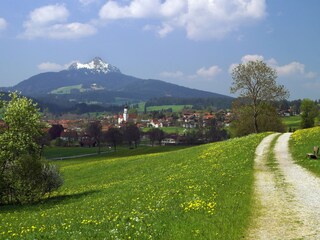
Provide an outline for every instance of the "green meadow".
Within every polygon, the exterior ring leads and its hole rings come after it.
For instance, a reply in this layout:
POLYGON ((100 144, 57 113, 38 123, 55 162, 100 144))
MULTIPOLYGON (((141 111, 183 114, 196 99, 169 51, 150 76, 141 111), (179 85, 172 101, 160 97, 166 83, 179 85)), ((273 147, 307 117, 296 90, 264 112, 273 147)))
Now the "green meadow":
POLYGON ((309 153, 313 153, 313 147, 316 146, 320 147, 320 127, 313 127, 315 128, 304 129, 298 130, 293 133, 290 142, 290 149, 295 161, 302 166, 306 168, 314 173, 319 176, 320 176, 320 163, 319 159, 315 160, 314 159, 310 159, 306 156, 308 152, 309 153))
POLYGON ((63 87, 56 89, 50 92, 53 94, 70 94, 72 90, 79 90, 80 92, 85 90, 82 88, 82 84, 78 85, 76 85, 63 87))
POLYGON ((293 131, 295 128, 295 130, 300 128, 301 118, 300 114, 295 116, 285 117, 281 118, 283 119, 283 122, 287 129, 286 129, 287 131, 290 127, 293 131))
MULTIPOLYGON (((170 134, 178 134, 182 135, 185 131, 186 129, 182 127, 171 126, 169 127, 163 127, 159 129, 163 130, 165 133, 170 134)), ((143 128, 143 132, 147 132, 152 129, 155 129, 151 127, 145 127, 147 128, 143 128)))
MULTIPOLYGON (((193 105, 162 105, 160 106, 150 106, 146 108, 147 112, 156 111, 158 111, 172 109, 172 112, 176 112, 178 113, 182 111, 183 109, 188 108, 192 108, 193 105)), ((145 103, 143 102, 138 104, 138 112, 144 112, 145 108, 145 103)))
POLYGON ((153 111, 159 111, 163 110, 172 109, 172 112, 180 112, 185 108, 190 108, 193 106, 191 105, 163 105, 161 106, 153 106, 147 107, 147 110, 148 112, 153 111))
POLYGON ((47 199, 37 204, 17 206, 0 206, 0 239, 176 239, 240 239, 244 237, 250 221, 253 201, 253 168, 255 148, 267 134, 258 134, 226 141, 182 149, 166 148, 157 147, 153 150, 138 149, 114 152, 110 154, 54 162, 60 167, 65 182, 62 188, 47 199))
MULTIPOLYGON (((98 152, 98 148, 78 147, 45 147, 44 150, 43 154, 45 158, 49 159, 54 158, 59 158, 73 156, 88 154, 93 154, 98 152)), ((102 148, 102 151, 107 151, 107 149, 106 148, 102 148)))

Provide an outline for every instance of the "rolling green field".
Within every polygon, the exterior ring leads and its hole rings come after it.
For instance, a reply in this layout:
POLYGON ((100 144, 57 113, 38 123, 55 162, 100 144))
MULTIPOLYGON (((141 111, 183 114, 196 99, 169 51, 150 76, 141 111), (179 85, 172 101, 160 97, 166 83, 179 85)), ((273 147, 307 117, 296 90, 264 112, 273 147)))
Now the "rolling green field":
POLYGON ((290 141, 290 149, 293 156, 296 162, 302 166, 308 169, 317 175, 320 176, 320 163, 319 159, 315 160, 307 158, 306 155, 308 153, 313 153, 313 147, 315 146, 319 146, 320 148, 320 127, 313 127, 315 128, 304 129, 298 130, 292 134, 290 141))
MULTIPOLYGON (((185 107, 190 108, 193 106, 191 105, 163 105, 161 106, 151 106, 147 107, 147 112, 153 111, 157 111, 166 110, 171 108, 172 110, 172 112, 181 112, 185 107)), ((145 103, 139 103, 138 113, 139 112, 144 112, 145 103)))
POLYGON ((148 112, 153 111, 157 111, 166 110, 171 108, 172 110, 172 112, 180 112, 185 108, 190 108, 193 106, 191 105, 164 105, 160 106, 153 106, 147 107, 147 110, 148 112))
MULTIPOLYGON (((184 133, 185 129, 186 128, 181 127, 177 127, 171 126, 173 127, 163 127, 159 129, 163 130, 163 131, 168 134, 172 134, 177 133, 181 135, 184 133)), ((152 129, 155 129, 153 128, 143 128, 143 130, 142 128, 143 132, 147 132, 152 129)))
POLYGON ((158 239, 240 239, 244 236, 250 220, 253 188, 253 163, 255 148, 266 134, 259 134, 200 146, 166 152, 150 153, 145 148, 115 152, 109 155, 97 156, 54 162, 59 165, 64 178, 65 183, 61 189, 48 199, 38 204, 19 206, 1 206, 0 211, 0 239, 158 239))
POLYGON ((56 89, 50 92, 53 94, 70 94, 72 90, 76 90, 83 91, 84 89, 82 88, 82 84, 78 85, 76 85, 63 87, 56 89))
MULTIPOLYGON (((189 146, 168 146, 164 147, 156 146, 153 147, 147 146, 135 149, 130 149, 125 146, 118 146, 116 153, 112 148, 110 149, 106 147, 101 147, 101 155, 107 155, 108 158, 113 157, 127 157, 133 155, 139 155, 155 153, 166 152, 174 151, 186 148, 189 146)), ((61 158, 65 157, 82 155, 91 154, 98 154, 98 147, 93 148, 83 147, 46 147, 44 150, 43 156, 48 159, 53 158, 61 158)))
MULTIPOLYGON (((43 156, 48 159, 53 158, 66 157, 79 155, 88 154, 98 153, 98 148, 78 147, 45 147, 44 150, 43 156)), ((101 151, 107 151, 107 149, 106 148, 102 148, 101 151)))
POLYGON ((281 118, 283 119, 283 123, 284 123, 287 129, 286 128, 287 132, 289 128, 294 129, 298 129, 300 128, 301 116, 299 115, 295 116, 285 117, 281 118))

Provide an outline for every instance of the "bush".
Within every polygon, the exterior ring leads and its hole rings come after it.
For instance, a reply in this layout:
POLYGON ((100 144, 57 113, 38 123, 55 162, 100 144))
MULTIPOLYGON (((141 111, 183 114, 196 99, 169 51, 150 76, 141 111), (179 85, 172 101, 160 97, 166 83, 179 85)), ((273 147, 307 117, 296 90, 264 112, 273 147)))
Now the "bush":
POLYGON ((58 189, 63 184, 63 180, 60 174, 56 165, 48 164, 50 163, 45 163, 43 166, 42 171, 42 175, 44 182, 43 181, 44 186, 43 191, 44 189, 44 193, 48 193, 49 194, 53 191, 58 189))
POLYGON ((45 195, 56 189, 63 183, 61 177, 55 167, 51 167, 48 163, 41 160, 41 144, 44 143, 40 140, 43 135, 43 128, 45 127, 41 120, 41 116, 39 110, 33 102, 25 97, 20 96, 16 93, 9 93, 10 101, 4 101, 0 99, 0 104, 3 108, 3 119, 7 128, 0 131, 0 204, 6 204, 32 202, 37 201, 45 195))
POLYGON ((55 166, 50 164, 39 158, 35 158, 29 155, 24 155, 16 161, 11 163, 7 168, 5 172, 1 175, 0 194, 0 204, 25 203, 29 203, 39 201, 45 194, 49 194, 53 191, 57 189, 62 185, 63 181, 61 176, 58 170, 55 166))

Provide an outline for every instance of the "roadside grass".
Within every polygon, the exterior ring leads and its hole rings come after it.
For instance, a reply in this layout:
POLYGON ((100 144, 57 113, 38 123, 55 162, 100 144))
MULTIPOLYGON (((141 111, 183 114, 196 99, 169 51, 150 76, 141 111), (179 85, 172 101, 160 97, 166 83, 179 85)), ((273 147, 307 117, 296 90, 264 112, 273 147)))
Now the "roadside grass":
POLYGON ((0 211, 0 239, 142 239, 240 239, 244 237, 246 230, 249 225, 253 200, 253 167, 256 147, 267 133, 236 138, 223 142, 215 143, 164 153, 157 153, 128 156, 102 156, 73 160, 57 161, 65 180, 64 186, 47 200, 33 205, 13 206, 1 206, 0 211))
POLYGON ((298 130, 292 134, 290 141, 290 150, 292 154, 295 161, 300 165, 306 168, 317 175, 318 176, 320 176, 320 161, 316 159, 310 159, 305 155, 308 153, 313 153, 313 147, 316 146, 320 146, 320 127, 313 127, 315 128, 304 129, 298 130))
POLYGON ((290 128, 293 130, 295 130, 300 129, 301 117, 300 115, 295 115, 297 116, 283 117, 282 120, 283 122, 286 127, 287 132, 290 128))

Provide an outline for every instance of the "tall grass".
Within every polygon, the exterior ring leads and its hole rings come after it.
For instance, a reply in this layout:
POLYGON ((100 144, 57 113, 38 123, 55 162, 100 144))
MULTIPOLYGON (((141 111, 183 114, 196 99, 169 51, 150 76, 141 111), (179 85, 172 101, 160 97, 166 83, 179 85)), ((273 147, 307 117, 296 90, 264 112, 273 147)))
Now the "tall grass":
POLYGON ((45 239, 241 239, 244 235, 250 219, 253 187, 253 163, 255 148, 266 134, 259 134, 237 139, 164 153, 156 153, 131 156, 104 156, 58 162, 65 179, 65 185, 52 197, 45 201, 34 205, 18 206, 2 206, 0 210, 0 238, 45 239))

